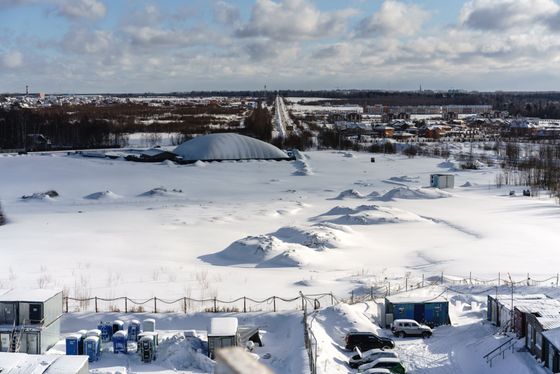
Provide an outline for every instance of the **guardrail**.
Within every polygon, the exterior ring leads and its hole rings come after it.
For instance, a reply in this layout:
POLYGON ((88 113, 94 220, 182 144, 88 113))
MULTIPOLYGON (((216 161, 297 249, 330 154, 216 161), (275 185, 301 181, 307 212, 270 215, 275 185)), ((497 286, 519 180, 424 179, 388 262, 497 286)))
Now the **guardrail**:
POLYGON ((514 352, 515 341, 516 340, 512 337, 490 352, 483 356, 484 359, 486 359, 486 363, 491 367, 492 367, 492 363, 494 359, 501 355, 503 360, 505 357, 505 353, 509 350, 511 349, 512 353, 514 352))

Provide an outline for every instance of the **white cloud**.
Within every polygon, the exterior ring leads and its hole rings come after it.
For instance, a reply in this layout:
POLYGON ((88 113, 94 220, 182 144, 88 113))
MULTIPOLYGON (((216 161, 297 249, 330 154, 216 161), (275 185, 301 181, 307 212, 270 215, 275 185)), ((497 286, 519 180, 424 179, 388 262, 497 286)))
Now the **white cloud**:
POLYGON ((359 24, 356 30, 357 37, 366 37, 375 35, 395 37, 402 36, 410 36, 415 34, 420 31, 424 23, 430 17, 429 12, 419 6, 405 3, 395 0, 385 0, 381 5, 378 11, 363 19, 359 24))
POLYGON ((56 14, 71 19, 95 19, 102 18, 107 14, 107 9, 104 3, 99 0, 60 0, 56 2, 56 14))
POLYGON ((236 35, 242 37, 263 37, 280 41, 298 40, 302 39, 326 37, 343 33, 345 30, 348 18, 356 14, 354 10, 350 9, 328 12, 321 11, 307 1, 301 0, 286 0, 279 2, 268 0, 257 0, 248 22, 237 29, 236 35))
POLYGON ((525 29, 534 27, 536 25, 546 25, 554 15, 558 15, 560 11, 560 6, 553 0, 470 0, 463 7, 460 14, 460 24, 469 28, 479 30, 490 30, 497 31, 515 28, 525 29))
POLYGON ((5 54, 1 56, 1 62, 4 67, 11 69, 19 67, 23 64, 23 55, 21 52, 17 51, 13 51, 5 54))
POLYGON ((85 28, 73 29, 66 33, 62 41, 63 48, 68 51, 75 53, 81 53, 94 54, 108 51, 114 45, 113 33, 109 31, 99 30, 91 31, 85 28))
POLYGON ((238 8, 225 1, 221 0, 214 4, 213 11, 214 17, 216 21, 225 25, 234 25, 238 23, 240 19, 240 12, 238 8))

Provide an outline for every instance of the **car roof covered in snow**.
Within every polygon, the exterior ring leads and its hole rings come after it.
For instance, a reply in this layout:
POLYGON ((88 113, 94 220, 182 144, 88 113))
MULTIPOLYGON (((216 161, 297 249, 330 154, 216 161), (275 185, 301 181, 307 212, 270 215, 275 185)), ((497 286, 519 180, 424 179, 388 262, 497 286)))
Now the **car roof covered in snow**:
POLYGON ((2 295, 0 291, 0 302, 44 302, 52 298, 63 291, 59 290, 38 289, 12 289, 2 295))
POLYGON ((185 142, 175 148, 173 152, 187 161, 247 160, 254 159, 290 159, 287 154, 273 145, 253 138, 233 133, 219 133, 200 136, 185 142))
POLYGON ((210 321, 210 327, 209 331, 208 336, 232 336, 237 334, 238 326, 238 319, 234 317, 220 317, 218 318, 212 318, 210 321))
POLYGON ((31 355, 23 353, 6 353, 0 352, 0 369, 2 373, 32 373, 55 374, 68 374, 77 373, 83 370, 88 364, 88 356, 45 355, 31 355))

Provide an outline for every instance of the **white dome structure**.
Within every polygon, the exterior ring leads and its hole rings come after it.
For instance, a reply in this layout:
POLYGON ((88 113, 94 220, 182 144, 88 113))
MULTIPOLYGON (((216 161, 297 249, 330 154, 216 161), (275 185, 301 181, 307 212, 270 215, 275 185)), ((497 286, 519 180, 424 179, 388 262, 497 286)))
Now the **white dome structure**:
POLYGON ((215 133, 194 138, 179 145, 173 152, 187 162, 204 161, 246 160, 286 160, 291 158, 285 152, 270 144, 257 139, 233 133, 215 133))

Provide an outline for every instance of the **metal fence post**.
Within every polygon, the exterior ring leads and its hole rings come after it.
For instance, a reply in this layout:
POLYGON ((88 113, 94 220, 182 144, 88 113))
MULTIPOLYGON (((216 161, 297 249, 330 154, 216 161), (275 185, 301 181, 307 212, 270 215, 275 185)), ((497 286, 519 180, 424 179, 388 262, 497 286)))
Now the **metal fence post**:
POLYGON ((276 312, 276 296, 273 296, 273 311, 276 312))
POLYGON ((154 313, 157 313, 157 299, 158 298, 154 297, 154 313))
POLYGON ((95 313, 98 313, 98 302, 97 298, 98 299, 96 295, 95 300, 95 313))
POLYGON ((69 299, 67 295, 65 298, 65 303, 66 313, 68 313, 69 309, 69 302, 68 298, 69 299))
POLYGON ((246 298, 244 295, 243 300, 243 313, 246 313, 246 298))
POLYGON ((125 313, 128 313, 128 297, 125 297, 125 313))
POLYGON ((215 297, 213 298, 214 306, 214 313, 217 313, 217 298, 215 297))
POLYGON ((183 297, 183 310, 186 315, 187 312, 187 306, 186 297, 183 297))

